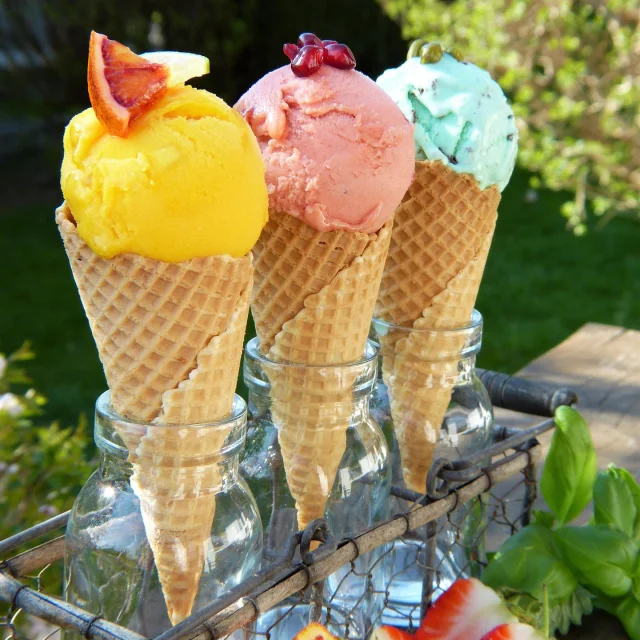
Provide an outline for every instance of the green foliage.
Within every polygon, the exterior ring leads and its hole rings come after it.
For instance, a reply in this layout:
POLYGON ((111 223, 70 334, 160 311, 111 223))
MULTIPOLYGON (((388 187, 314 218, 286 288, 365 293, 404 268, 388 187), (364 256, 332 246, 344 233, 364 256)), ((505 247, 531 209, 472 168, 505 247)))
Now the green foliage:
POLYGON ((521 134, 519 162, 540 176, 539 184, 555 190, 566 189, 575 192, 575 199, 563 205, 562 212, 578 233, 583 233, 588 201, 594 213, 606 220, 617 213, 638 215, 640 206, 640 9, 636 0, 482 0, 443 2, 439 0, 379 0, 389 15, 401 24, 405 38, 422 37, 456 45, 470 60, 489 71, 511 97, 521 134))
POLYGON ((559 524, 566 524, 579 516, 592 498, 597 471, 597 460, 595 450, 587 424, 577 411, 569 407, 559 407, 555 414, 556 428, 553 435, 548 456, 541 479, 541 491, 546 502, 553 512, 559 524))
POLYGON ((533 524, 529 525, 507 540, 491 560, 482 577, 485 583, 499 590, 512 612, 523 620, 538 628, 565 633, 571 623, 578 624, 594 605, 618 617, 634 640, 640 640, 640 548, 634 536, 636 523, 636 499, 640 492, 637 482, 627 471, 612 466, 596 480, 597 461, 588 428, 582 417, 573 408, 561 407, 555 413, 556 429, 543 471, 542 482, 544 497, 555 514, 535 511, 533 524), (582 513, 593 495, 596 521, 584 527, 562 526, 582 513))
POLYGON ((629 595, 616 607, 615 614, 621 622, 632 640, 640 640, 640 601, 635 597, 629 595))
MULTIPOLYGON (((594 488, 594 508, 595 522, 599 524, 605 524, 616 528, 631 538, 634 534, 634 530, 637 517, 637 509, 630 485, 624 477, 615 466, 611 466, 607 471, 599 473, 594 488)), ((629 474, 631 481, 635 483, 633 477, 629 474)))
POLYGON ((555 526, 555 517, 550 513, 546 511, 540 510, 533 510, 532 514, 533 522, 534 524, 551 529, 555 526))
POLYGON ((525 592, 541 602, 543 597, 543 584, 548 591, 550 604, 564 603, 575 593, 578 583, 571 571, 565 566, 555 544, 553 532, 545 526, 533 524, 524 528, 505 542, 496 556, 488 566, 483 575, 483 582, 494 589, 504 588, 517 592, 525 592))
POLYGON ((74 498, 91 471, 93 465, 86 460, 85 452, 88 441, 86 420, 82 419, 77 427, 63 428, 59 423, 39 424, 46 398, 33 389, 22 390, 30 383, 22 364, 35 357, 26 343, 8 358, 0 353, 0 509, 3 515, 0 525, 0 540, 70 508, 74 498))
POLYGON ((640 485, 628 470, 610 465, 609 469, 609 473, 615 474, 618 477, 624 479, 630 491, 632 498, 632 505, 628 505, 630 510, 635 510, 636 516, 633 528, 633 537, 640 545, 640 485))
POLYGON ((606 595, 613 597, 625 596, 630 590, 632 585, 632 578, 638 554, 638 548, 630 537, 605 525, 596 525, 582 527, 563 527, 555 531, 555 540, 566 563, 584 586, 594 587, 606 595))
POLYGON ((629 635, 631 640, 640 640, 640 601, 632 593, 621 599, 614 599, 600 594, 596 599, 595 604, 598 608, 603 610, 618 618, 629 635))

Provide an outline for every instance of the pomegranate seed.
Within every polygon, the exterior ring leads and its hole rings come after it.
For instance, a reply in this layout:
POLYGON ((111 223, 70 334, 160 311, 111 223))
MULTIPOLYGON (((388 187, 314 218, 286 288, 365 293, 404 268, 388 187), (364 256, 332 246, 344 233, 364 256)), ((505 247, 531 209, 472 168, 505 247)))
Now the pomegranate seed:
POLYGON ((316 72, 321 66, 323 62, 323 55, 324 51, 322 47, 313 45, 304 45, 295 57, 291 64, 292 71, 296 76, 303 77, 309 76, 316 72))
POLYGON ((356 65, 355 57, 349 47, 343 44, 330 44, 325 47, 324 54, 324 61, 329 65, 339 69, 347 70, 354 69, 356 65))
POLYGON ((333 40, 322 40, 322 44, 326 47, 327 45, 334 44, 338 44, 337 41, 333 40))
POLYGON ((294 44, 285 44, 283 47, 283 53, 287 56, 291 62, 299 52, 299 47, 294 44))
POLYGON ((311 45, 318 46, 322 47, 322 42, 315 34, 311 33, 303 33, 299 36, 297 44, 300 48, 306 45, 311 45))

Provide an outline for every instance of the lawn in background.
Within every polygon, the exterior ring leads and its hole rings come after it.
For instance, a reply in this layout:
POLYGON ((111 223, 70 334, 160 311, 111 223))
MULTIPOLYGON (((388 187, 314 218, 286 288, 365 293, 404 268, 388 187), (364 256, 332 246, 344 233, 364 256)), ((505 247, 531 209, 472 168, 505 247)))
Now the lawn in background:
MULTIPOLYGON (((477 306, 485 318, 485 335, 478 365, 507 372, 515 371, 565 338, 587 321, 594 321, 640 328, 640 254, 637 249, 640 236, 640 225, 633 220, 617 219, 601 230, 592 230, 586 237, 576 238, 565 231, 563 218, 557 213, 566 196, 546 191, 539 192, 536 203, 526 203, 527 175, 517 171, 502 199, 498 224, 477 306)), ((106 387, 97 355, 53 218, 56 201, 39 202, 31 194, 31 205, 0 208, 0 352, 9 352, 29 338, 38 357, 28 367, 38 389, 49 397, 48 416, 72 424, 80 412, 91 414, 94 400, 106 387)))
POLYGON ((587 322, 598 322, 640 329, 640 224, 637 219, 617 218, 602 228, 592 228, 585 237, 577 237, 565 230, 564 220, 558 212, 570 195, 546 191, 539 192, 536 203, 524 202, 529 177, 522 172, 516 171, 502 198, 496 231, 476 306, 486 318, 483 346, 479 359, 480 366, 512 373, 557 344, 587 322))

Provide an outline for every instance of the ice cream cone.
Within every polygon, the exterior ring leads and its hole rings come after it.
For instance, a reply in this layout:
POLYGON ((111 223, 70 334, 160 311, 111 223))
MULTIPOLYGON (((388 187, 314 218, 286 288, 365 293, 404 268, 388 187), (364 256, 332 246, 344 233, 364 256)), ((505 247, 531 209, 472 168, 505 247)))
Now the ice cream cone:
POLYGON ((391 412, 402 461, 404 479, 408 487, 420 493, 426 491, 426 479, 442 422, 451 398, 452 382, 458 371, 459 352, 464 345, 464 335, 453 332, 438 334, 437 330, 450 330, 464 327, 470 321, 495 227, 500 193, 496 185, 482 190, 471 175, 458 173, 438 161, 417 161, 414 180, 396 213, 390 249, 381 284, 375 315, 388 322, 418 330, 413 332, 393 331, 381 338, 383 357, 383 377, 389 393, 391 412))
POLYGON ((134 468, 131 484, 141 503, 142 514, 171 620, 175 624, 189 614, 196 596, 204 559, 204 546, 210 536, 220 478, 216 457, 226 437, 224 430, 209 428, 181 429, 179 425, 213 422, 225 417, 231 410, 241 354, 252 283, 251 255, 243 257, 215 256, 178 263, 167 263, 131 254, 121 254, 109 260, 98 257, 78 235, 70 208, 63 204, 56 212, 56 220, 103 365, 115 411, 132 420, 153 424, 146 435, 121 428, 119 434, 127 448, 134 468))
POLYGON ((298 510, 298 526, 303 529, 315 518, 324 517, 325 505, 346 446, 346 432, 351 420, 353 375, 324 365, 339 365, 357 361, 363 356, 370 323, 391 235, 391 222, 386 223, 377 233, 367 235, 350 231, 317 231, 291 215, 273 212, 254 250, 256 269, 252 308, 262 352, 272 360, 311 366, 282 368, 270 372, 273 420, 277 426, 287 480, 298 510))
POLYGON ((354 368, 339 366, 363 360, 367 337, 390 239, 391 218, 412 177, 414 150, 413 129, 393 100, 369 78, 354 69, 355 61, 346 45, 337 46, 351 61, 334 65, 328 52, 319 66, 301 71, 296 61, 274 70, 255 83, 235 105, 256 134, 265 164, 270 217, 254 249, 256 265, 252 311, 262 354, 284 365, 270 374, 272 418, 277 426, 287 480, 298 510, 298 526, 303 529, 315 518, 324 517, 326 503, 345 450, 347 432, 353 411, 354 368))

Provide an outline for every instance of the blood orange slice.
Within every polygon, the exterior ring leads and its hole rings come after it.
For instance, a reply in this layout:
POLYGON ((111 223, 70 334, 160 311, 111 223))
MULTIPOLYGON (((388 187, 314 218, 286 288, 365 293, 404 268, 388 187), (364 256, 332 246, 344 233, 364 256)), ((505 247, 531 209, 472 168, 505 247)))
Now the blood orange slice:
POLYGON ((166 91, 169 73, 167 65, 153 62, 135 54, 127 47, 96 32, 92 32, 90 39, 88 73, 88 86, 91 103, 97 118, 111 134, 123 137, 127 135, 130 124, 166 91))

